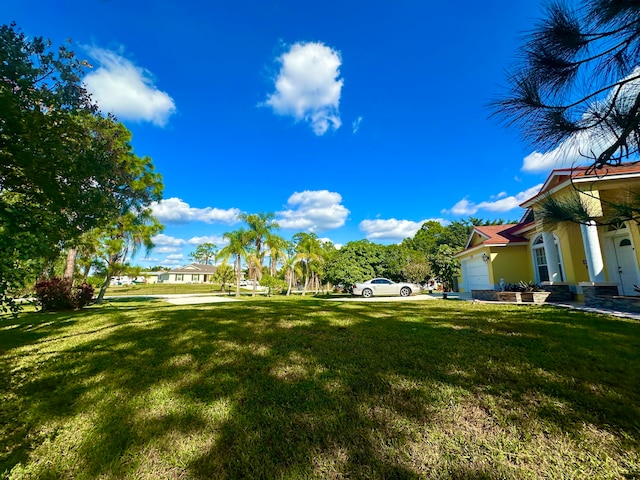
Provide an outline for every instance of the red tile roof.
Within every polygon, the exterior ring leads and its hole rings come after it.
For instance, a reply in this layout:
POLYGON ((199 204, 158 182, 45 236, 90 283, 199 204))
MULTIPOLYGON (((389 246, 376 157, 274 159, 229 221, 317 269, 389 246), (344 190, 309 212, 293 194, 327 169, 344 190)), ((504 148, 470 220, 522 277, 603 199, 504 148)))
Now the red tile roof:
POLYGON ((640 173, 640 162, 634 162, 632 163, 625 163, 615 166, 608 166, 594 171, 587 175, 587 167, 576 167, 573 171, 572 178, 593 177, 612 176, 625 174, 640 173))
POLYGON ((479 226, 474 227, 474 230, 481 234, 483 236, 488 238, 481 243, 486 245, 529 242, 526 238, 514 234, 511 232, 522 225, 518 224, 508 224, 506 225, 501 225, 479 226))

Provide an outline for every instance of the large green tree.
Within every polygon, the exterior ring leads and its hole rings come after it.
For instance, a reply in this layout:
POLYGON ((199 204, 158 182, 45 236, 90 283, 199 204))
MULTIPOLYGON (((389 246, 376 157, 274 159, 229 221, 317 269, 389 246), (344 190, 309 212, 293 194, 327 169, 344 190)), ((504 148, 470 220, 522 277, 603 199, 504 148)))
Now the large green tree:
POLYGON ((189 254, 189 258, 198 263, 210 265, 215 260, 217 253, 217 248, 215 244, 207 242, 197 246, 195 251, 189 254))
POLYGON ((460 270, 458 259, 453 258, 455 251, 447 245, 440 245, 435 253, 430 256, 432 270, 436 277, 443 284, 443 298, 447 298, 447 292, 452 290, 454 277, 458 275, 460 270))
POLYGON ((425 255, 431 255, 435 253, 439 245, 447 243, 448 239, 447 228, 440 223, 432 220, 423 223, 421 227, 412 238, 403 239, 402 245, 417 251, 421 252, 425 255))
POLYGON ((13 24, 0 26, 0 252, 0 307, 15 306, 10 297, 22 287, 24 278, 35 272, 57 255, 58 244, 70 236, 77 235, 77 227, 91 218, 85 214, 91 205, 82 207, 81 189, 85 174, 76 175, 75 158, 69 158, 69 147, 78 140, 85 145, 80 112, 94 112, 94 107, 79 81, 84 64, 76 59, 65 47, 53 51, 48 42, 40 38, 29 38, 13 24))
MULTIPOLYGON (((44 39, 27 37, 14 25, 0 26, 0 249, 3 253, 0 263, 0 308, 8 305, 25 279, 35 276, 65 248, 75 247, 80 236, 94 228, 112 224, 124 212, 142 205, 136 182, 146 174, 154 175, 145 165, 140 173, 127 157, 132 155, 129 132, 112 118, 99 116, 81 82, 86 63, 78 60, 65 46, 56 50, 44 39)), ((70 265, 75 259, 75 254, 70 256, 70 265)))
POLYGON ((348 290, 352 287, 354 283, 361 282, 381 275, 383 271, 385 259, 385 247, 381 245, 373 243, 368 240, 361 240, 359 241, 349 242, 336 252, 325 267, 325 275, 328 281, 336 285, 341 285, 348 290))
POLYGON ((640 5, 637 1, 605 0, 583 0, 579 1, 552 1, 547 3, 543 18, 528 36, 519 53, 519 61, 508 77, 510 90, 506 96, 495 102, 495 108, 509 123, 518 126, 526 139, 542 149, 552 149, 567 141, 573 141, 582 146, 580 153, 596 169, 617 164, 627 159, 637 159, 640 145, 640 5))

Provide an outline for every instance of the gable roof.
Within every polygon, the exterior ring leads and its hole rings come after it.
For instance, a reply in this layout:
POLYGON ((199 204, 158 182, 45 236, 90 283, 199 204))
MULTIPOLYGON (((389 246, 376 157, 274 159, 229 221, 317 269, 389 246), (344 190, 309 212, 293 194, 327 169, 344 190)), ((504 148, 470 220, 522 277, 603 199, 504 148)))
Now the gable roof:
POLYGON ((527 208, 536 203, 537 200, 545 194, 552 193, 569 185, 572 181, 575 183, 588 182, 596 180, 609 180, 631 178, 640 176, 640 162, 631 162, 627 163, 623 163, 617 166, 604 167, 594 171, 588 167, 581 167, 558 169, 553 170, 537 194, 520 204, 521 207, 527 208))
POLYGON ((524 224, 507 224, 503 225, 474 226, 472 231, 466 244, 465 249, 453 256, 455 257, 468 250, 477 248, 480 246, 488 246, 505 245, 521 243, 527 243, 528 239, 520 236, 516 234, 516 231, 520 229, 524 224), (475 234, 485 239, 480 244, 470 247, 471 242, 475 234))
POLYGON ((486 239, 481 244, 490 245, 499 245, 511 243, 528 242, 526 238, 513 234, 513 230, 520 226, 519 224, 508 224, 504 225, 477 226, 473 229, 486 239))
POLYGON ((214 265, 192 263, 185 266, 178 267, 166 273, 173 273, 182 274, 186 273, 199 274, 210 274, 215 273, 217 267, 214 265))

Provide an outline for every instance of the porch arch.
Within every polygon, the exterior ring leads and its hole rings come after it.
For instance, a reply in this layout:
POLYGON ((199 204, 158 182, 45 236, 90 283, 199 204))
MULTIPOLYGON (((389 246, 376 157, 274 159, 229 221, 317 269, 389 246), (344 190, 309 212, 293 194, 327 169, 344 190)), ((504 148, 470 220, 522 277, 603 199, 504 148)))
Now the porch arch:
MULTIPOLYGON (((549 260, 554 255, 548 255, 545 246, 548 246, 548 240, 545 245, 544 237, 544 233, 540 233, 532 238, 530 245, 534 273, 536 283, 550 281, 550 269, 549 260)), ((565 282, 565 277, 562 256, 559 239, 555 233, 545 232, 552 238, 558 263, 556 267, 560 277, 556 281, 565 282)))

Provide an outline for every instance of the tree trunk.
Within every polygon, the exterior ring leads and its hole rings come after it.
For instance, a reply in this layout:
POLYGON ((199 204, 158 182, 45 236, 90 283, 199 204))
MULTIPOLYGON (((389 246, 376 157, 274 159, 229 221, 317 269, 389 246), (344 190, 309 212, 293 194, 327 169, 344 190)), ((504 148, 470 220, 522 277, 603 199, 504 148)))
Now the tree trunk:
POLYGON ((78 251, 77 247, 73 248, 70 248, 67 252, 65 271, 64 270, 63 278, 70 281, 72 284, 75 271, 76 259, 77 259, 78 251))
POLYGON ((235 296, 238 297, 240 296, 240 277, 241 273, 240 268, 240 257, 238 254, 236 257, 236 292, 235 296))
POLYGON ((89 264, 89 265, 85 267, 82 273, 83 281, 84 282, 86 282, 88 278, 91 268, 91 264, 89 264))
POLYGON ((111 255, 107 264, 107 272, 105 280, 102 285, 95 303, 100 304, 103 300, 107 289, 110 283, 110 281, 113 275, 113 271, 112 266, 116 263, 118 259, 118 255, 111 255))

